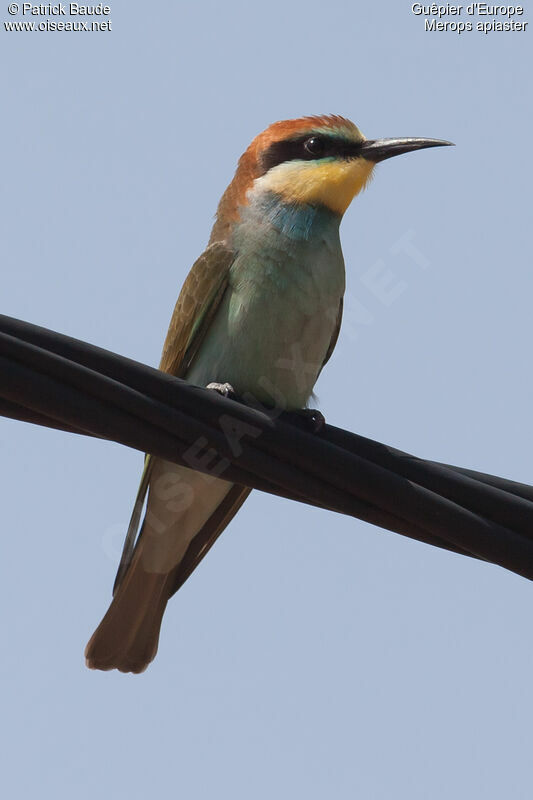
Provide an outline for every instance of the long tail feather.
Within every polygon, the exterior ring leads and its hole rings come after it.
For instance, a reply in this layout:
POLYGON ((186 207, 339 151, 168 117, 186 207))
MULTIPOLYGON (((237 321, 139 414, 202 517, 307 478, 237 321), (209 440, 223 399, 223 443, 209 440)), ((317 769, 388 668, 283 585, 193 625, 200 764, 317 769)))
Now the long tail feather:
POLYGON ((143 508, 153 469, 154 460, 152 456, 146 454, 143 472, 129 524, 124 543, 120 561, 113 587, 113 594, 114 596, 127 571, 132 559, 140 523, 143 508))
POLYGON ((170 593, 169 586, 169 574, 147 572, 143 567, 142 558, 135 557, 123 580, 118 587, 110 607, 88 643, 85 653, 87 666, 92 669, 107 670, 115 668, 123 672, 143 672, 156 655, 162 619, 170 593))

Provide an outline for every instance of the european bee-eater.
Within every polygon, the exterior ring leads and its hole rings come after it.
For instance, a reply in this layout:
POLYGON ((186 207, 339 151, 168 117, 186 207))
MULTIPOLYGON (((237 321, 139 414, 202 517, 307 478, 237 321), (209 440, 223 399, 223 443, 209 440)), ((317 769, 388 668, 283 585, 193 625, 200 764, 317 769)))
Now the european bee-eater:
MULTIPOLYGON (((345 270, 339 235, 340 222, 351 201, 367 184, 377 162, 413 150, 450 144, 440 140, 417 138, 368 140, 351 121, 338 116, 312 116, 275 123, 256 137, 241 158, 235 175, 221 199, 207 249, 193 265, 177 301, 164 346, 160 369, 200 386, 229 384, 237 396, 252 395, 264 406, 282 405, 288 410, 304 409, 317 379, 334 348, 340 328, 345 284, 345 270)), ((88 667, 137 673, 143 671, 156 655, 162 618, 169 596, 184 582, 244 502, 250 489, 147 455, 143 474, 110 607, 85 649, 88 667), (136 543, 135 539, 147 492, 146 514, 136 543)))

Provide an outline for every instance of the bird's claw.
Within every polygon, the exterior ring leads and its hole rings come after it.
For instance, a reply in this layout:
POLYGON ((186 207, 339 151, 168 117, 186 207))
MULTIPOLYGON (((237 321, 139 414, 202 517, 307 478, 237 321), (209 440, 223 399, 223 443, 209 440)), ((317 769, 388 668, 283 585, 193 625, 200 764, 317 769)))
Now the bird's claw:
POLYGON ((235 392, 231 384, 227 382, 224 383, 212 382, 207 385, 206 388, 215 391, 222 396, 234 400, 238 400, 237 394, 235 392))
POLYGON ((284 416, 288 419, 289 422, 311 433, 319 433, 324 427, 326 423, 324 415, 316 409, 302 409, 294 411, 285 412, 284 416))

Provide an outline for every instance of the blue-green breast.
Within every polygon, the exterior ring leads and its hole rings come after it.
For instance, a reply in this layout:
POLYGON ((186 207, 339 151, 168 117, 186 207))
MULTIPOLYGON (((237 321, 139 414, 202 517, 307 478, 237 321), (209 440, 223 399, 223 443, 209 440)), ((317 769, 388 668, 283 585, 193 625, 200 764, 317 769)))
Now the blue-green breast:
POLYGON ((323 207, 283 205, 275 195, 268 193, 254 199, 242 212, 240 222, 235 226, 230 244, 237 254, 230 270, 229 287, 186 379, 201 385, 214 381, 231 383, 238 394, 252 392, 263 403, 282 404, 289 409, 306 406, 336 329, 339 307, 345 286, 345 271, 339 236, 340 216, 323 207))

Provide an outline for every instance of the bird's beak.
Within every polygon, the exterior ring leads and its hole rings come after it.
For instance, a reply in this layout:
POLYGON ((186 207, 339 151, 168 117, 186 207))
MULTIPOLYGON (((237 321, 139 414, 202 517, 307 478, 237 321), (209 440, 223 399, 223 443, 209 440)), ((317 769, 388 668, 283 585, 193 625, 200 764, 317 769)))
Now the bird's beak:
POLYGON ((452 142, 443 140, 423 138, 392 138, 388 139, 365 140, 360 147, 359 155, 372 162, 377 163, 386 159, 412 151, 426 148, 442 146, 453 146, 452 142))

